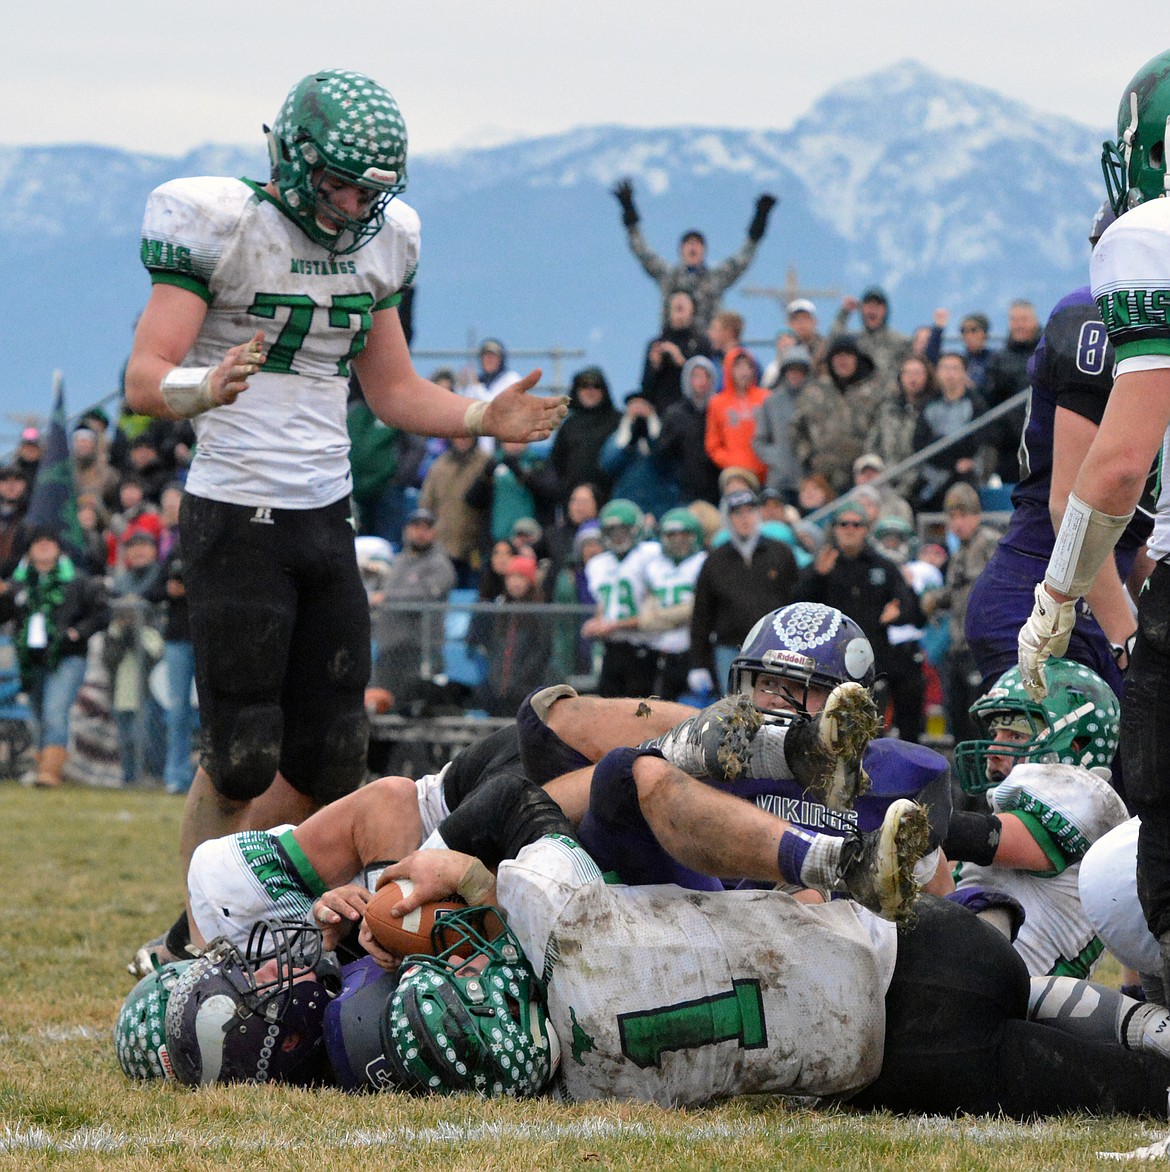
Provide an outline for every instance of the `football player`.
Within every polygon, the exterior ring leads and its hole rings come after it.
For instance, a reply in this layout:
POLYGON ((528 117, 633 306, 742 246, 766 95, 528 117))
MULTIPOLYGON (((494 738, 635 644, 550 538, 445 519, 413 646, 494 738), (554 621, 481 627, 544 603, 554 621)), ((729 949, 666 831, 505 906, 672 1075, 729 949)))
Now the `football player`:
POLYGON ((986 795, 989 813, 954 811, 943 849, 955 861, 956 898, 976 910, 997 908, 1008 916, 1010 905, 990 899, 991 893, 1009 894, 1024 909, 1024 920, 1007 926, 1031 974, 1087 977, 1105 947, 1081 904, 1078 885, 1081 861, 1093 843, 1127 819, 1126 807, 1104 777, 1115 754, 1119 735, 1119 704, 1104 680, 1080 664, 1054 658, 1047 666, 1048 694, 1042 702, 1032 701, 1023 688, 1018 667, 1008 670, 988 693, 971 706, 971 716, 988 732, 985 738, 962 742, 955 748, 955 774, 966 793, 986 795))
MULTIPOLYGON (((861 629, 837 609, 814 603, 796 603, 768 613, 750 631, 731 667, 729 695, 700 714, 682 721, 651 743, 688 775, 703 780, 809 832, 838 835, 879 830, 897 801, 909 798, 928 807, 934 848, 945 833, 950 810, 949 777, 945 759, 928 748, 891 739, 874 740, 880 725, 870 691, 874 678, 873 649, 861 629)), ((629 775, 630 758, 615 752, 601 758, 592 773, 588 804, 580 822, 581 842, 602 866, 635 883, 673 882, 700 889, 718 889, 719 879, 742 875, 730 870, 696 874, 659 842, 643 816, 643 802, 629 775)), ((575 743, 575 736, 560 718, 559 703, 551 707, 550 722, 564 740, 575 743)), ((917 872, 922 883, 930 881, 939 857, 934 849, 917 872)), ((549 788, 561 799, 557 782, 549 788)))
POLYGON ((193 419, 198 441, 180 521, 205 747, 203 763, 187 800, 180 842, 183 867, 199 842, 238 829, 296 821, 361 784, 368 736, 362 694, 370 675, 370 618, 354 554, 345 409, 351 374, 357 376, 374 414, 405 431, 439 436, 486 435, 517 442, 547 438, 565 414, 564 400, 531 396, 541 372, 535 371, 489 403, 471 402, 423 379, 412 366, 397 307, 414 276, 419 256, 419 217, 399 198, 407 179, 406 125, 391 93, 359 72, 332 70, 309 74, 289 92, 268 135, 272 171, 268 183, 209 177, 171 180, 148 197, 140 252, 153 286, 138 325, 125 379, 127 400, 134 411, 168 419, 193 419))
POLYGON ((656 661, 647 636, 638 631, 638 610, 646 591, 642 567, 660 552, 660 544, 646 537, 646 517, 633 501, 618 498, 607 502, 598 515, 605 551, 589 561, 585 568, 587 583, 597 603, 597 613, 583 624, 581 637, 603 639, 604 647, 598 690, 602 697, 649 695, 653 692, 656 661))
MULTIPOLYGON (((566 834, 543 835, 501 862, 489 894, 503 912, 523 956, 494 957, 481 941, 457 939, 439 963, 411 957, 383 1009, 381 1035, 386 1064, 408 1090, 530 1093, 553 1074, 556 1092, 575 1101, 617 1098, 686 1107, 737 1094, 766 1093, 846 1098, 863 1107, 928 1113, 1001 1112, 1018 1119, 1074 1111, 1159 1112, 1170 1068, 1164 1032, 1170 1012, 1067 977, 1031 987, 1024 964, 1003 937, 952 902, 924 895, 912 923, 900 930, 850 900, 807 904, 782 891, 686 892, 668 885, 633 887, 608 882, 594 859, 566 834), (513 968, 508 1007, 453 956, 487 956, 491 974, 505 958, 513 968), (531 1024, 531 1043, 518 1049, 514 1035, 490 1028, 503 1011, 531 1024), (1101 996, 1113 1016, 1083 1014, 1101 996)), ((418 884, 403 909, 446 895, 475 859, 450 851, 421 851, 392 869, 418 884)), ((388 967, 399 963, 371 940, 371 951, 388 967)))
MULTIPOLYGON (((1052 550, 1072 483, 1102 419, 1111 390, 1114 352, 1088 284, 1063 297, 1051 313, 1031 364, 1031 386, 1027 423, 1021 438, 1019 482, 1012 492, 1013 514, 993 556, 972 589, 968 610, 967 637, 987 689, 1017 661, 1019 628, 1029 612, 1037 579, 1052 550)), ((1089 667, 1120 696, 1122 669, 1127 663, 1125 646, 1137 627, 1123 585, 1152 526, 1154 499, 1147 493, 1088 594, 1089 606, 1079 608, 1066 656, 1089 667)), ((1094 217, 1088 238, 1093 247, 1115 216, 1107 200, 1094 217)))
MULTIPOLYGON (((1045 695, 1045 660, 1065 653, 1075 623, 1077 600, 1089 590, 1134 513, 1153 462, 1161 449, 1163 465, 1170 452, 1170 207, 1166 151, 1167 121, 1170 116, 1170 52, 1163 52, 1145 64, 1121 94, 1116 142, 1106 143, 1102 156, 1107 188, 1117 220, 1103 234, 1091 259, 1091 287, 1115 353, 1114 381, 1105 415, 1075 479, 1045 579, 1037 585, 1033 610, 1019 634, 1019 661, 1024 685, 1036 699, 1045 695)), ((1139 895, 1151 932, 1161 943, 1164 977, 1170 976, 1170 742, 1164 734, 1170 712, 1170 570, 1163 560, 1170 555, 1170 495, 1162 483, 1148 553, 1156 564, 1139 599, 1138 630, 1129 672, 1121 724, 1121 755, 1129 804, 1141 819, 1138 852, 1139 895)))
POLYGON ((665 512, 659 526, 660 550, 640 565, 645 590, 637 616, 638 629, 648 636, 650 648, 657 654, 656 677, 650 692, 667 700, 677 700, 687 689, 690 640, 690 620, 693 607, 695 583, 707 556, 703 546, 702 528, 696 517, 686 508, 676 508, 665 512))

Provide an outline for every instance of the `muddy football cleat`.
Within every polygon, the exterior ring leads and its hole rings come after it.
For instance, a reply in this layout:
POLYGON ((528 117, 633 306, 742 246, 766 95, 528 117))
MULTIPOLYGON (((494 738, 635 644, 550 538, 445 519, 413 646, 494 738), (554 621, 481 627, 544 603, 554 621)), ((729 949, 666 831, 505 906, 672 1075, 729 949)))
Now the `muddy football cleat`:
POLYGON ((722 698, 648 744, 658 748, 669 762, 693 777, 734 780, 749 773, 752 757, 752 742, 762 723, 762 716, 746 695, 734 694, 722 698))
POLYGON ((789 728, 784 739, 785 757, 794 779, 800 784, 821 794, 826 805, 833 809, 846 809, 869 787, 869 778, 861 764, 866 746, 880 731, 880 722, 876 706, 869 691, 857 683, 847 682, 838 685, 830 693, 822 709, 810 718, 789 728))
POLYGON ((881 826, 873 831, 865 832, 846 842, 841 856, 839 890, 887 920, 900 921, 907 919, 920 891, 914 873, 915 865, 929 850, 929 825, 925 808, 908 799, 898 799, 889 806, 881 826))

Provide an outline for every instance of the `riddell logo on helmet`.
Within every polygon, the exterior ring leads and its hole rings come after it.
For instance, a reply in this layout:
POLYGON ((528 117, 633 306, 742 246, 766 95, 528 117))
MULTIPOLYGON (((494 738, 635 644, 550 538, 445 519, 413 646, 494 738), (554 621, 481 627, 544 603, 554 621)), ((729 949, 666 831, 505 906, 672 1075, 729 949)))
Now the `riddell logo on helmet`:
POLYGON ((768 666, 783 666, 796 668, 803 672, 810 672, 815 666, 815 659, 791 650, 772 649, 765 652, 761 660, 768 666))

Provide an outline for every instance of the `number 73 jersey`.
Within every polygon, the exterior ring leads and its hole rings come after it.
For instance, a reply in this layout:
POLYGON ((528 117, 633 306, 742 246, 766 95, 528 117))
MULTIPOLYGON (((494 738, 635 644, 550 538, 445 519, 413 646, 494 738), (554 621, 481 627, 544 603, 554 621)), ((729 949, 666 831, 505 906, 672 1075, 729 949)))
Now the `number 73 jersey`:
POLYGON ((396 199, 388 205, 385 225, 368 244, 349 256, 331 257, 327 249, 309 239, 276 198, 248 180, 206 177, 175 180, 159 187, 149 196, 142 232, 141 258, 154 284, 177 285, 204 300, 208 311, 195 343, 182 366, 218 366, 226 351, 263 330, 268 362, 234 404, 213 409, 194 419, 198 443, 187 487, 193 494, 236 504, 288 508, 314 508, 333 503, 350 492, 349 443, 345 420, 350 364, 364 348, 374 312, 396 306, 417 269, 420 227, 414 210, 396 199))
POLYGON ((884 996, 892 975, 896 951, 895 928, 846 900, 807 906, 778 891, 688 892, 670 885, 639 887, 606 884, 590 856, 572 841, 549 835, 498 868, 498 900, 529 959, 547 984, 550 1016, 561 1043, 560 1089, 571 1099, 622 1098, 672 1105, 695 1105, 738 1094, 764 1093, 839 1097, 857 1091, 878 1076, 882 1062, 885 1024, 884 996))

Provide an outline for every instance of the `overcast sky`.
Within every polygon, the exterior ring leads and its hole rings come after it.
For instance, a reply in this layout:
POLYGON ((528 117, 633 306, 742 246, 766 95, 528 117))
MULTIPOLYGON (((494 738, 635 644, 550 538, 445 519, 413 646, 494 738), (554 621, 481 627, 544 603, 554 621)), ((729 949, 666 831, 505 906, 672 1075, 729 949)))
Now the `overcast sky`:
POLYGON ((207 142, 247 143, 255 140, 295 79, 317 68, 348 67, 367 72, 395 93, 407 121, 413 150, 425 152, 600 123, 642 126, 697 124, 771 128, 788 127, 820 95, 839 83, 911 56, 948 75, 971 80, 1038 107, 1102 128, 1112 123, 1122 86, 1146 59, 1170 44, 1169 0, 980 0, 979 4, 939 0, 594 0, 584 4, 555 0, 309 0, 171 2, 59 0, 47 9, 25 2, 6 13, 0 53, 0 104, 9 113, 0 126, 0 145, 92 142, 170 155, 207 142))

